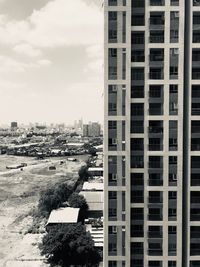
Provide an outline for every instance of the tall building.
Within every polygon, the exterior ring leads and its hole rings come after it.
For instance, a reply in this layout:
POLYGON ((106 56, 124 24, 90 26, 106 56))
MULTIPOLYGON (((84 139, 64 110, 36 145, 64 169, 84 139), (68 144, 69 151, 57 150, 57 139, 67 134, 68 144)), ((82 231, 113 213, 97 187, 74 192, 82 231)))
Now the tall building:
POLYGON ((105 179, 104 192, 105 197, 104 212, 104 267, 200 267, 200 95, 200 0, 105 0, 105 118, 104 175, 105 179))
POLYGON ((11 128, 14 129, 18 128, 18 123, 16 122, 11 122, 11 128))
POLYGON ((83 127, 83 136, 90 137, 100 137, 101 133, 101 125, 97 122, 91 122, 88 124, 84 124, 83 127))

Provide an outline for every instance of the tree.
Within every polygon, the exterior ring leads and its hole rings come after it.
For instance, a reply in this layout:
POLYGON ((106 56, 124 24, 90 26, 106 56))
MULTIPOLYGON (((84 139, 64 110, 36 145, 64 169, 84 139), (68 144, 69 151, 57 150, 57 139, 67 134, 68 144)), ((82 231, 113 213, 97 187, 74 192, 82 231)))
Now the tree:
POLYGON ((43 237, 41 248, 41 254, 47 257, 48 261, 52 267, 59 265, 62 267, 69 267, 69 265, 94 266, 98 265, 101 259, 100 255, 98 251, 94 246, 94 243, 89 232, 87 232, 84 226, 79 223, 77 224, 55 225, 50 228, 48 233, 43 237))
POLYGON ((85 164, 85 166, 81 166, 79 170, 79 176, 81 180, 86 181, 88 180, 89 176, 88 168, 85 164))
POLYGON ((95 147, 91 147, 88 149, 88 153, 93 156, 96 156, 97 150, 95 147))
POLYGON ((72 188, 66 183, 60 183, 62 184, 57 184, 41 192, 41 193, 38 206, 40 213, 44 215, 44 216, 48 216, 51 211, 60 207, 63 202, 67 201, 72 192, 72 188))
POLYGON ((74 208, 80 208, 79 215, 79 220, 83 222, 84 220, 87 216, 88 209, 88 205, 86 201, 86 200, 83 195, 79 195, 78 193, 74 193, 69 197, 68 201, 70 206, 74 208))

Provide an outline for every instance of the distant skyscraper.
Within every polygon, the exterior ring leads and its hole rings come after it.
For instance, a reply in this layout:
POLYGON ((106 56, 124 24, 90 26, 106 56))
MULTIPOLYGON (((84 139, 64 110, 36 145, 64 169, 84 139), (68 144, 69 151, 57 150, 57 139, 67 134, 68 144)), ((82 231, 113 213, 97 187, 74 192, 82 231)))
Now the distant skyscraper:
POLYGON ((92 137, 99 137, 101 134, 101 125, 99 123, 95 122, 91 122, 88 124, 84 124, 83 127, 83 136, 92 137))
POLYGON ((16 122, 11 122, 11 128, 13 129, 18 127, 18 123, 16 122))
POLYGON ((104 166, 105 187, 104 226, 104 267, 200 267, 200 0, 105 0, 105 89, 104 166))
POLYGON ((83 135, 84 137, 88 137, 88 124, 84 124, 83 127, 83 135))

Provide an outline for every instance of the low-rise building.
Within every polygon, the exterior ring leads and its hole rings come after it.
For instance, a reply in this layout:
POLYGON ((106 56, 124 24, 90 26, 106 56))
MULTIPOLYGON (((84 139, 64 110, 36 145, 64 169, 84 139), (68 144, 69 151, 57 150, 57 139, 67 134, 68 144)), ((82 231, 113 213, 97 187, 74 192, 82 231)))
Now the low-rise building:
POLYGON ((103 167, 90 167, 88 170, 89 174, 94 177, 95 176, 103 176, 103 167))
POLYGON ((47 229, 53 225, 60 224, 68 224, 77 223, 79 219, 79 208, 75 208, 67 207, 65 208, 60 208, 56 210, 53 210, 50 215, 47 223, 46 226, 47 229))

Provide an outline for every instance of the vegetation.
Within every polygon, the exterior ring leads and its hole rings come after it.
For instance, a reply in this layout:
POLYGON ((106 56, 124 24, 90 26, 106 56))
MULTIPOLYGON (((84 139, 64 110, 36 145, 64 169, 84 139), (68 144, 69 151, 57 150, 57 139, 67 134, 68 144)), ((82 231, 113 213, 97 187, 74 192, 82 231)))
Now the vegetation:
POLYGON ((88 209, 88 205, 84 197, 84 196, 78 194, 78 193, 74 193, 69 197, 68 202, 70 206, 71 207, 76 208, 80 208, 79 215, 79 220, 83 222, 84 220, 87 216, 88 209))
POLYGON ((87 181, 89 177, 88 166, 84 165, 86 166, 81 166, 81 168, 79 170, 79 176, 81 180, 86 181, 87 181))
POLYGON ((73 224, 58 226, 60 225, 53 226, 50 228, 48 233, 44 236, 41 247, 42 255, 45 255, 47 257, 48 261, 52 267, 56 266, 67 267, 71 265, 79 265, 83 266, 85 265, 89 267, 98 266, 101 259, 101 257, 98 251, 94 246, 94 243, 90 235, 82 224, 78 223, 79 224, 73 224))
POLYGON ((39 208, 39 213, 46 217, 48 216, 50 212, 54 209, 58 209, 62 204, 63 202, 67 201, 69 197, 72 193, 72 188, 66 183, 60 183, 62 184, 55 185, 41 192, 39 201, 38 210, 39 208))

